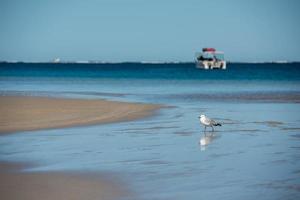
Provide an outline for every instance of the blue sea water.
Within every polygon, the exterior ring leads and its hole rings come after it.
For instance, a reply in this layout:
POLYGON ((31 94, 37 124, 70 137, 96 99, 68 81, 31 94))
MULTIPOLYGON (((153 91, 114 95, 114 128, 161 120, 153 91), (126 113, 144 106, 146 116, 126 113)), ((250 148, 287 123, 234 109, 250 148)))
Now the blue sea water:
POLYGON ((0 136, 0 160, 31 162, 38 164, 26 170, 31 171, 75 170, 86 171, 113 172, 125 180, 136 195, 129 199, 192 199, 275 199, 300 199, 300 64, 241 64, 235 63, 229 64, 227 70, 219 70, 207 71, 196 69, 194 63, 162 64, 122 63, 116 64, 59 64, 25 63, 0 63, 0 95, 22 95, 64 97, 71 98, 103 99, 161 104, 167 106, 156 112, 153 116, 135 121, 102 125, 33 131, 0 136), (202 112, 223 123, 223 127, 217 127, 216 131, 205 134, 197 118, 202 112), (206 145, 198 144, 201 139, 206 145))

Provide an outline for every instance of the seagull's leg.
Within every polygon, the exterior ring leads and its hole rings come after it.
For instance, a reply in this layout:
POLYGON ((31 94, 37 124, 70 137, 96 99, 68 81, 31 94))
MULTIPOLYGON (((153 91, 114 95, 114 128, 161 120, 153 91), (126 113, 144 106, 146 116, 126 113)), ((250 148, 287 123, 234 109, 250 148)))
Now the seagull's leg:
POLYGON ((214 131, 214 130, 213 126, 211 126, 212 128, 213 133, 214 131))
POLYGON ((206 135, 206 126, 203 127, 205 127, 204 132, 205 137, 206 135))

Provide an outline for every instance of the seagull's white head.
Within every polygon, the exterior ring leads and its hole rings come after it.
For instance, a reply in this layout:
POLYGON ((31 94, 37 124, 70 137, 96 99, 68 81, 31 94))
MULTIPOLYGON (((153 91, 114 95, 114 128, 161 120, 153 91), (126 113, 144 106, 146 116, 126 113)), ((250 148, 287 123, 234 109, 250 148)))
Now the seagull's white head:
POLYGON ((199 118, 204 118, 206 116, 202 114, 201 114, 199 118))

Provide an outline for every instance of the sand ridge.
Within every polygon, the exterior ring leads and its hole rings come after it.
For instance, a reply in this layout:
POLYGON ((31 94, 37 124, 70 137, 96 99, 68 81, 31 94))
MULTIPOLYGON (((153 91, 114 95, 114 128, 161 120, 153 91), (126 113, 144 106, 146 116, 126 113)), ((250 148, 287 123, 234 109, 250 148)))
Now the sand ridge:
POLYGON ((25 96, 0 96, 0 133, 9 133, 21 131, 26 131, 43 129, 56 128, 97 124, 117 122, 133 120, 148 116, 161 107, 160 105, 136 103, 130 103, 113 101, 101 100, 77 99, 69 99, 25 96))

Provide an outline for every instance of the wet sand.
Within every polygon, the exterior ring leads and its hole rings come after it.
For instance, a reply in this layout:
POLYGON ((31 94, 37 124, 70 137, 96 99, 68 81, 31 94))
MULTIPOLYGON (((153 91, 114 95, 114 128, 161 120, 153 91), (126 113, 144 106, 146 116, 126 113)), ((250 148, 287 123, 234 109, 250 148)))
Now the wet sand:
POLYGON ((137 119, 151 115, 156 110, 161 107, 158 105, 120 102, 101 100, 66 99, 56 98, 37 97, 19 96, 0 96, 0 133, 9 133, 21 131, 26 131, 42 129, 57 128, 86 125, 108 123, 126 121, 137 119))
POLYGON ((43 172, 27 173, 17 172, 24 167, 23 166, 9 163, 0 163, 0 199, 11 200, 20 200, 18 199, 27 200, 54 200, 52 199, 61 200, 67 199, 72 200, 113 200, 127 197, 132 195, 127 188, 124 187, 125 184, 121 184, 120 181, 113 178, 113 175, 104 175, 88 173, 62 172, 43 172))
MULTIPOLYGON (((10 96, 0 96, 0 133, 9 133, 21 131, 66 127, 83 125, 109 123, 116 122, 133 120, 150 115, 161 106, 156 105, 118 102, 102 100, 92 100, 64 99, 40 97, 10 96)), ((112 174, 106 174, 79 172, 20 172, 20 170, 26 167, 20 164, 0 162, 0 199, 13 200, 17 200, 21 199, 26 200, 50 200, 54 199, 61 200, 67 199, 74 200, 79 200, 83 199, 90 200, 109 200, 113 200, 131 196, 132 194, 124 184, 112 174)))

